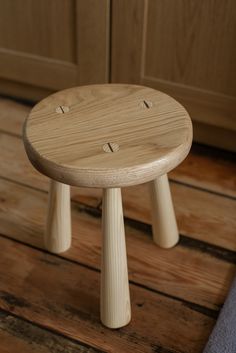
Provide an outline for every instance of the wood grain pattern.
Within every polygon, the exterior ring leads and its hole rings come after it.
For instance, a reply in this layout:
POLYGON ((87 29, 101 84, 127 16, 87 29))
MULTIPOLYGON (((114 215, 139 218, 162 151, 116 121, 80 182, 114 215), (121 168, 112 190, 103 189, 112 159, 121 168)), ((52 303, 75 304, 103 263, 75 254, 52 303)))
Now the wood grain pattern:
POLYGON ((133 309, 133 323, 119 330, 112 330, 104 328, 99 321, 98 303, 99 299, 99 273, 70 262, 14 242, 8 239, 0 238, 2 253, 0 260, 1 267, 0 304, 1 308, 18 315, 25 319, 31 319, 33 314, 35 323, 46 326, 54 331, 63 331, 66 336, 89 344, 104 351, 121 353, 126 352, 137 352, 150 353, 163 347, 167 350, 181 352, 183 348, 183 342, 189 353, 201 351, 212 327, 214 320, 175 300, 133 285, 131 285, 131 293, 133 309), (7 298, 12 297, 16 299, 14 303, 7 298), (14 277, 14 286, 9 285, 14 277), (21 267, 17 260, 21 258, 21 267))
POLYGON ((236 73, 235 68, 236 52, 234 43, 235 33, 235 13, 236 9, 234 0, 228 0, 223 3, 219 0, 206 0, 203 7, 199 1, 177 1, 173 4, 171 0, 164 1, 146 0, 134 1, 119 0, 113 3, 112 20, 112 40, 111 55, 112 59, 111 82, 121 82, 141 84, 160 90, 172 96, 185 106, 197 127, 204 122, 205 134, 198 133, 194 135, 194 140, 215 146, 236 150, 235 139, 231 137, 236 128, 235 117, 235 81, 236 73), (220 128, 221 134, 217 133, 214 139, 208 137, 215 134, 214 126, 220 128), (211 51, 207 50, 211 46, 211 51), (231 139, 231 143, 227 140, 231 139))
POLYGON ((94 83, 103 83, 108 82, 109 66, 109 50, 110 46, 109 35, 110 27, 109 8, 110 0, 89 0, 85 2, 81 0, 63 0, 58 3, 56 2, 25 0, 23 12, 20 0, 11 2, 3 0, 1 5, 0 22, 0 59, 1 63, 0 70, 0 93, 28 99, 38 100, 47 96, 49 92, 79 85, 94 83))
POLYGON ((1 2, 0 25, 0 47, 26 53, 34 54, 36 56, 41 56, 69 62, 75 62, 75 27, 73 22, 74 18, 74 9, 72 1, 63 0, 59 2, 48 2, 44 0, 36 2, 29 0, 25 0, 24 5, 24 11, 22 11, 22 2, 18 0, 11 2, 4 0, 1 2))
POLYGON ((158 89, 174 97, 190 111, 193 116, 196 123, 203 123, 208 124, 211 126, 217 126, 220 128, 225 128, 234 131, 236 130, 236 123, 234 118, 235 114, 235 108, 236 96, 228 96, 222 93, 200 89, 198 87, 190 86, 170 81, 147 76, 142 79, 142 84, 158 89))
POLYGON ((70 193, 70 186, 51 180, 50 185, 47 218, 47 222, 44 239, 45 245, 47 250, 54 253, 60 253, 65 251, 69 249, 71 245, 71 216, 70 193))
POLYGON ((104 189, 103 195, 102 224, 103 230, 102 253, 101 278, 101 320, 106 327, 113 328, 118 328, 127 325, 131 319, 131 314, 127 260, 124 225, 122 204, 121 193, 120 189, 112 188, 114 189, 104 189))
POLYGON ((220 307, 221 307, 235 273, 235 252, 225 248, 232 249, 235 243, 235 201, 233 197, 235 189, 234 161, 226 154, 195 146, 189 158, 171 174, 171 186, 181 228, 187 236, 182 236, 179 244, 170 251, 157 247, 151 239, 150 212, 148 189, 145 185, 124 189, 126 220, 126 236, 133 315, 131 324, 118 330, 108 330, 99 323, 99 274, 101 255, 101 211, 99 207, 101 199, 101 190, 79 188, 73 192, 72 215, 73 246, 66 252, 59 256, 49 254, 44 251, 43 237, 46 214, 48 179, 34 170, 25 156, 22 142, 16 137, 18 117, 13 113, 13 123, 2 119, 0 110, 0 129, 10 133, 0 133, 0 244, 1 252, 0 263, 0 337, 4 339, 4 348, 7 353, 14 353, 16 346, 19 351, 45 353, 52 349, 57 353, 63 348, 72 353, 86 349, 98 352, 151 352, 155 351, 197 353, 202 351, 220 307), (1 310, 9 316, 14 315, 14 321, 5 319, 1 310), (28 334, 31 339, 29 348, 28 334), (213 244, 220 244, 219 248, 213 244))
POLYGON ((138 184, 152 179, 169 171, 179 164, 188 154, 192 140, 192 128, 191 121, 185 109, 170 97, 157 91, 142 86, 126 85, 93 85, 61 91, 47 98, 36 105, 32 110, 25 124, 23 139, 28 156, 34 166, 40 171, 53 179, 72 185, 94 187, 118 187, 138 184), (104 153, 103 145, 109 142, 119 144, 119 151, 112 153, 104 153), (55 109, 59 106, 67 106, 71 110, 64 114, 58 114, 55 109), (143 107, 143 101, 151 101, 150 106, 143 107))
MULTIPOLYGON (((187 183, 189 185, 195 186, 226 195, 236 197, 236 166, 233 162, 233 158, 229 159, 229 155, 225 153, 202 146, 194 145, 188 156, 178 167, 171 171, 169 176, 176 181, 187 183), (207 172, 211 169, 211 173, 207 172)), ((23 122, 31 109, 28 107, 10 100, 0 99, 0 130, 21 136, 23 122)), ((11 155, 6 155, 7 152, 13 150, 17 157, 14 161, 14 173, 17 173, 25 156, 20 140, 10 138, 9 143, 6 138, 3 143, 3 136, 1 136, 0 142, 2 142, 1 149, 4 158, 12 158, 11 155), (4 148, 6 142, 8 149, 4 148)), ((29 168, 27 173, 25 176, 26 180, 31 179, 38 176, 37 180, 43 185, 47 184, 46 178, 40 174, 35 172, 33 168, 29 168)), ((4 174, 9 170, 10 166, 6 164, 4 168, 4 174)), ((21 174, 17 174, 17 178, 21 178, 21 174)), ((10 172, 7 176, 10 177, 10 172)), ((95 193, 95 190, 91 191, 95 193)))
POLYGON ((210 149, 204 146, 194 144, 187 158, 179 166, 169 173, 169 177, 173 180, 187 184, 191 186, 197 187, 227 196, 236 198, 236 165, 234 162, 234 155, 230 155, 230 159, 228 153, 218 150, 210 149))
POLYGON ((149 187, 151 199, 151 203, 150 207, 152 216, 152 223, 153 239, 155 243, 161 247, 166 248, 170 248, 176 245, 179 240, 179 234, 174 211, 172 199, 169 186, 168 177, 166 173, 153 181, 149 183, 149 187))
MULTIPOLYGON (((0 331, 1 353, 12 353, 17 351, 27 353, 60 353, 64 351, 71 353, 102 353, 101 351, 91 347, 87 347, 79 343, 73 342, 67 338, 61 336, 44 329, 31 324, 28 322, 16 317, 10 315, 4 312, 0 312, 0 331)), ((5 292, 5 298, 7 301, 7 295, 5 292)), ((8 299, 14 299, 8 296, 8 299)))
MULTIPOLYGON (((126 237, 130 280, 153 290, 161 291, 172 296, 215 310, 219 309, 223 302, 228 289, 235 272, 235 264, 217 258, 213 253, 206 251, 200 247, 188 247, 181 244, 169 251, 156 246, 152 240, 150 230, 130 222, 126 224, 126 237)), ((0 192, 1 196, 0 209, 0 233, 20 241, 44 249, 43 237, 46 214, 47 197, 45 193, 21 186, 0 179, 0 192)), ((86 211, 85 207, 72 202, 72 223, 73 245, 70 250, 62 254, 62 256, 73 261, 99 270, 101 259, 101 214, 90 208, 86 211)), ((214 238, 221 238, 221 233, 217 233, 214 238)), ((223 244, 224 237, 220 240, 223 244)))
POLYGON ((4 98, 0 98, 0 130, 8 133, 17 135, 21 135, 23 124, 24 121, 30 112, 31 108, 30 106, 18 103, 12 100, 11 100, 4 98))
MULTIPOLYGON (((19 183, 41 189, 45 191, 49 191, 49 179, 45 176, 37 171, 30 163, 25 152, 23 143, 20 139, 0 133, 0 148, 2 153, 0 153, 0 175, 5 178, 12 180, 16 178, 18 179, 19 183)), ((82 203, 95 207, 96 207, 100 204, 102 197, 102 193, 101 189, 89 188, 85 188, 71 187, 71 195, 74 200, 78 200, 82 203)), ((8 126, 14 131, 14 126, 8 126)))
POLYGON ((212 1, 208 0, 204 1, 204 6, 197 1, 186 2, 182 1, 177 1, 173 4, 171 0, 163 2, 151 1, 148 1, 148 14, 146 40, 147 40, 146 51, 146 58, 145 71, 147 76, 160 78, 170 81, 177 82, 211 91, 224 93, 229 96, 235 96, 235 81, 228 78, 236 74, 234 63, 236 59, 236 53, 234 39, 236 34, 235 25, 235 17, 236 9, 234 0, 227 0, 224 4, 219 0, 212 1), (212 48, 209 52, 209 44, 212 48), (167 17, 170 21, 165 21, 167 17))
MULTIPOLYGON (((175 183, 171 183, 171 192, 173 196, 173 201, 175 208, 176 216, 180 234, 187 235, 191 237, 202 241, 220 246, 234 251, 236 250, 235 237, 236 221, 235 217, 236 207, 236 201, 220 196, 181 185, 175 183)), ((149 187, 147 184, 138 186, 123 189, 124 214, 126 217, 146 223, 151 224, 150 205, 148 198, 145 198, 141 195, 148 195, 149 191, 149 187)))
POLYGON ((110 0, 87 0, 86 2, 82 0, 76 0, 75 12, 76 14, 76 28, 77 38, 76 47, 78 62, 77 82, 81 85, 87 84, 104 83, 109 82, 110 48, 110 0))
POLYGON ((111 70, 111 82, 131 83, 140 84, 140 73, 142 65, 143 30, 144 20, 144 1, 129 0, 129 4, 124 0, 120 0, 118 1, 114 1, 112 5, 112 14, 111 40, 112 44, 111 51, 111 61, 112 65, 111 70), (133 41, 127 40, 127 37, 132 40, 133 41))
MULTIPOLYGON (((177 183, 171 182, 171 187, 177 219, 181 233, 206 242, 230 249, 235 249, 235 201, 230 198, 223 197, 214 193, 223 192, 226 190, 229 197, 234 196, 235 192, 236 175, 235 171, 236 167, 232 161, 220 158, 217 152, 214 158, 206 155, 206 150, 204 149, 191 155, 175 170, 170 175, 177 183), (213 194, 206 191, 191 187, 191 185, 202 188, 208 189, 213 191, 213 194), (212 172, 208 173, 208 165, 212 172), (186 182, 190 186, 181 184, 186 182)), ((12 180, 16 178, 20 183, 45 190, 48 190, 48 179, 33 168, 27 159, 22 142, 18 139, 4 134, 0 134, 0 175, 5 178, 12 180)), ((143 186, 123 189, 124 208, 125 216, 132 218, 151 224, 150 211, 149 190, 144 184, 143 186)), ((102 197, 102 193, 100 189, 90 188, 72 188, 72 199, 91 206, 96 207, 101 203, 102 197)))
MULTIPOLYGON (((0 68, 0 76, 1 78, 24 83, 53 90, 63 89, 69 86, 73 86, 77 84, 76 75, 77 71, 77 67, 75 64, 53 60, 48 58, 40 57, 3 48, 0 48, 0 58, 2 64, 0 68)), ((18 97, 22 97, 20 93, 18 97)))

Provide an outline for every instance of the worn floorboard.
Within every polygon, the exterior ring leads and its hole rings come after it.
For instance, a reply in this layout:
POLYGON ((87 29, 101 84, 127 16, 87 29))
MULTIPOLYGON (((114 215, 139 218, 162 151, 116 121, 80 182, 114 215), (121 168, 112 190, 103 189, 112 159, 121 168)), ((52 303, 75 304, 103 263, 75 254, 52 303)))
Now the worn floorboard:
POLYGON ((90 347, 57 334, 44 328, 38 326, 30 322, 16 316, 14 316, 4 311, 0 311, 0 349, 1 353, 10 353, 14 352, 25 353, 60 353, 64 352, 69 353, 102 353, 103 351, 90 347))
MULTIPOLYGON (((172 181, 171 186, 178 224, 181 234, 214 244, 218 246, 222 246, 232 250, 236 250, 235 236, 236 220, 234 216, 236 212, 236 200, 232 198, 201 190, 172 181)), ((12 180, 17 180, 19 183, 44 190, 48 190, 48 179, 33 169, 26 156, 22 141, 16 137, 1 133, 0 136, 0 148, 1 152, 0 159, 0 176, 12 180)), ((150 224, 150 203, 148 189, 144 183, 143 185, 122 189, 124 208, 124 212, 127 217, 133 219, 150 224)), ((72 198, 85 204, 96 207, 101 201, 102 191, 99 189, 72 188, 72 198)))
POLYGON ((0 245, 1 250, 0 265, 0 353, 17 351, 46 353, 81 352, 201 352, 217 317, 235 273, 236 253, 236 224, 235 220, 236 202, 236 168, 232 154, 197 145, 194 146, 188 158, 170 174, 172 192, 181 238, 179 245, 170 250, 159 249, 152 241, 148 189, 146 185, 123 189, 125 220, 133 319, 130 325, 118 330, 108 330, 101 325, 99 319, 99 297, 101 238, 101 189, 72 188, 73 247, 60 256, 47 253, 43 245, 43 235, 47 204, 48 179, 33 169, 26 157, 21 139, 22 122, 31 108, 6 99, 0 100, 0 245))
MULTIPOLYGON (((222 304, 234 274, 235 267, 234 263, 228 261, 227 257, 221 259, 216 257, 210 251, 204 252, 196 246, 190 249, 183 243, 171 250, 165 250, 156 246, 151 239, 151 231, 148 227, 141 229, 138 225, 126 223, 126 233, 129 269, 129 276, 130 280, 154 290, 160 291, 171 296, 184 299, 193 303, 212 309, 217 310, 222 304)), ((46 193, 0 179, 0 192, 2 196, 2 203, 0 200, 0 233, 34 246, 43 248, 43 230, 45 222, 47 206, 47 197, 46 193)), ((70 250, 60 255, 79 263, 99 269, 100 265, 101 241, 101 221, 100 212, 76 203, 72 203, 72 219, 73 245, 70 250)))
POLYGON ((155 347, 162 347, 167 350, 184 351, 184 344, 188 346, 188 352, 193 352, 197 349, 201 350, 214 322, 213 318, 206 314, 199 312, 186 303, 167 297, 132 284, 130 285, 131 293, 133 319, 131 324, 119 330, 110 330, 103 327, 99 320, 99 282, 100 276, 99 272, 81 266, 76 263, 57 257, 12 241, 8 239, 0 238, 0 244, 2 255, 0 260, 1 274, 0 308, 58 332, 62 332, 67 336, 106 351, 123 352, 153 352, 155 347))

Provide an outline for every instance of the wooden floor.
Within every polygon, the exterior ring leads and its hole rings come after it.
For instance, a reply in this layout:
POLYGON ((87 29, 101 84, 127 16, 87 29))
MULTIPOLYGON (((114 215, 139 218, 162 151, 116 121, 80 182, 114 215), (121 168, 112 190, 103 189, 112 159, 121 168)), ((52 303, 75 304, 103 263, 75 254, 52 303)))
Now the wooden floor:
POLYGON ((195 145, 187 159, 174 171, 169 174, 181 239, 179 245, 170 250, 160 249, 152 243, 148 193, 145 185, 123 189, 123 193, 132 309, 132 321, 128 326, 118 330, 110 330, 103 327, 99 320, 99 294, 101 239, 101 190, 72 188, 73 246, 69 251, 59 256, 49 254, 44 250, 42 241, 47 203, 48 180, 33 169, 26 157, 21 138, 22 123, 30 108, 3 98, 0 102, 0 307, 0 353, 38 353, 113 352, 117 353, 142 352, 201 352, 213 327, 235 273, 236 253, 236 167, 231 154, 195 145))

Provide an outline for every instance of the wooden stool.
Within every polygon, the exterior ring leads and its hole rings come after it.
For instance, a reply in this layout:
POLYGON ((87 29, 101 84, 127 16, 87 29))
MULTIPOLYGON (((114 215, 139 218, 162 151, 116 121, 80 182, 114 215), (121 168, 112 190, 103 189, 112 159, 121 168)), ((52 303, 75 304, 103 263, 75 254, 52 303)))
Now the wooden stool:
POLYGON ((101 281, 101 320, 106 327, 119 328, 129 323, 131 316, 125 239, 121 192, 121 187, 150 182, 153 223, 153 241, 164 248, 173 247, 178 241, 179 236, 168 182, 167 173, 179 164, 188 154, 192 140, 192 125, 188 114, 184 108, 171 97, 153 89, 141 86, 120 84, 105 84, 72 88, 54 94, 38 103, 32 110, 24 125, 24 142, 28 157, 37 170, 51 178, 48 215, 45 236, 46 249, 54 253, 59 253, 67 250, 71 244, 70 189, 70 185, 85 187, 103 188, 103 231, 101 281))

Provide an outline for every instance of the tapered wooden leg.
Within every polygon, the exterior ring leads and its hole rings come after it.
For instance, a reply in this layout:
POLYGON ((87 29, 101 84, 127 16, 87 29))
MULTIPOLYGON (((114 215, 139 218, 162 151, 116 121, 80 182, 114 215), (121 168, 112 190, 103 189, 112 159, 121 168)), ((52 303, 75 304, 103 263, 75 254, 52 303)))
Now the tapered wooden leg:
POLYGON ((45 234, 45 245, 47 249, 51 252, 56 253, 60 253, 65 251, 69 249, 71 244, 71 221, 70 198, 70 186, 61 183, 53 180, 51 180, 50 183, 49 198, 48 207, 47 222, 45 234))
POLYGON ((118 188, 114 188, 110 189, 104 189, 103 196, 103 233, 102 256, 101 283, 101 320, 104 325, 110 328, 118 328, 127 325, 131 318, 130 299, 128 278, 127 261, 125 238, 123 215, 121 194, 121 190, 118 188))
POLYGON ((152 219, 153 239, 155 243, 164 248, 168 248, 173 247, 177 243, 179 239, 179 235, 171 196, 167 174, 165 174, 150 183, 151 205, 152 215, 152 219))

